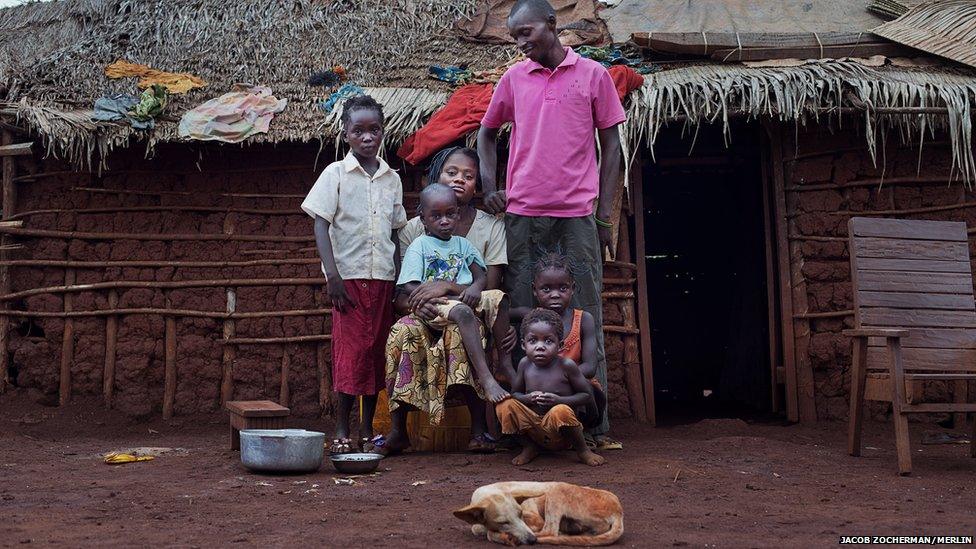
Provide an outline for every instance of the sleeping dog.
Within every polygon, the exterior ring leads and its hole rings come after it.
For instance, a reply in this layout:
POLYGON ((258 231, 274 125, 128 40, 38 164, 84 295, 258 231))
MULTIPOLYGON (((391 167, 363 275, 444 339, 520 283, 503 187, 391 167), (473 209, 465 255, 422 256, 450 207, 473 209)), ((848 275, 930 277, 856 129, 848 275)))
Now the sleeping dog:
POLYGON ((473 493, 470 505, 455 511, 455 516, 471 524, 474 535, 485 535, 491 541, 508 545, 531 544, 536 543, 575 546, 590 546, 609 545, 615 543, 623 533, 623 510, 618 498, 610 492, 561 482, 517 482, 502 482, 480 487, 473 493))

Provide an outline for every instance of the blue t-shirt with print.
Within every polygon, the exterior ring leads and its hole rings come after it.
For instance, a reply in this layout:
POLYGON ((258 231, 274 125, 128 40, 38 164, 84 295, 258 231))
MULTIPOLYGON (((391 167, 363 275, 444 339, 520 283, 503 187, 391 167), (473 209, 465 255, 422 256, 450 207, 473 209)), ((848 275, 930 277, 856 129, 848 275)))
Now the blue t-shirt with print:
POLYGON ((480 253, 467 239, 456 235, 445 241, 429 235, 421 235, 411 243, 404 255, 397 285, 402 285, 411 282, 426 282, 436 280, 450 281, 460 285, 471 285, 473 278, 470 267, 473 262, 477 264, 483 269, 487 268, 480 253))

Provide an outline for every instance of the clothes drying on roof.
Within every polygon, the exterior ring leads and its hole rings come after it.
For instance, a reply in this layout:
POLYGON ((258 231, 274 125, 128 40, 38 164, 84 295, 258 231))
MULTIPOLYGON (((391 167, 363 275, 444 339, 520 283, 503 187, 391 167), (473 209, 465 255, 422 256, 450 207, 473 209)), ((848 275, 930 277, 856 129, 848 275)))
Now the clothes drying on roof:
POLYGON ((155 118, 161 114, 167 105, 168 99, 168 94, 165 87, 159 84, 154 84, 143 92, 140 97, 139 101, 130 111, 130 116, 133 127, 141 129, 148 129, 153 127, 155 123, 155 118))
POLYGON ((613 46, 596 47, 583 45, 573 49, 581 56, 597 61, 607 67, 618 64, 622 64, 635 67, 639 66, 643 60, 639 55, 632 57, 626 57, 619 47, 613 46))
POLYGON ((252 135, 267 132, 273 117, 285 108, 287 100, 274 98, 271 88, 260 86, 248 89, 230 92, 202 104, 184 114, 179 124, 179 136, 203 141, 216 140, 231 143, 238 143, 252 135))
POLYGON ((619 98, 622 101, 630 91, 642 86, 645 81, 643 77, 631 67, 624 65, 614 65, 609 68, 608 71, 612 79, 619 98))
POLYGON ((169 93, 182 94, 192 89, 206 86, 207 82, 196 76, 186 73, 173 73, 157 70, 145 65, 133 63, 125 60, 119 59, 105 68, 105 75, 110 78, 115 79, 127 77, 139 77, 140 79, 137 84, 140 88, 147 88, 155 84, 163 85, 169 93))
POLYGON ((326 100, 321 102, 319 105, 322 110, 328 113, 332 111, 340 101, 354 96, 366 94, 362 87, 352 84, 345 84, 329 96, 326 100))
POLYGON ((128 119, 128 112, 140 101, 134 96, 122 93, 107 95, 97 99, 94 103, 92 121, 120 121, 128 119))
MULTIPOLYGON (((560 41, 563 45, 574 46, 583 44, 600 45, 609 43, 609 33, 605 24, 597 14, 597 0, 550 0, 550 4, 555 8, 560 41)), ((508 32, 506 25, 507 17, 517 0, 486 0, 487 6, 478 10, 470 17, 459 19, 456 24, 464 40, 493 44, 511 44, 515 42, 508 32)))
POLYGON ((430 65, 429 72, 432 77, 438 80, 446 82, 454 85, 467 83, 473 76, 473 72, 466 67, 452 66, 430 65))
POLYGON ((521 54, 514 57, 505 64, 489 69, 478 71, 470 69, 465 66, 452 66, 430 65, 429 70, 431 77, 458 86, 469 84, 483 84, 488 83, 493 84, 497 83, 506 70, 519 61, 525 58, 521 54))
POLYGON ((434 113, 425 126, 407 138, 396 154, 411 164, 418 164, 445 146, 462 137, 479 126, 492 97, 493 89, 492 84, 471 84, 460 87, 456 90, 441 109, 434 113))
POLYGON ((320 86, 330 88, 335 86, 342 82, 346 81, 348 77, 345 67, 337 65, 327 70, 314 73, 309 77, 308 84, 311 86, 320 86))
POLYGON ((92 121, 120 121, 127 120, 133 128, 145 130, 155 128, 155 118, 164 110, 167 103, 167 93, 164 87, 155 85, 143 92, 139 98, 128 94, 116 94, 103 96, 94 102, 92 121))

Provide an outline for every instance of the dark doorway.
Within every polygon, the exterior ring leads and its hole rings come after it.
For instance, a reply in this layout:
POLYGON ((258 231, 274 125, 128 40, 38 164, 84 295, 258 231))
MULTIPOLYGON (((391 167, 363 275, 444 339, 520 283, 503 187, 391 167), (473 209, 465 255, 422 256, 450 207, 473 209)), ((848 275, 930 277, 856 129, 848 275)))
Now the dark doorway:
POLYGON ((766 260, 759 125, 742 125, 731 129, 732 141, 726 146, 720 126, 702 126, 693 140, 678 129, 662 131, 657 140, 656 160, 648 160, 643 172, 647 277, 652 343, 655 398, 659 419, 665 423, 708 417, 751 417, 771 411, 766 260))

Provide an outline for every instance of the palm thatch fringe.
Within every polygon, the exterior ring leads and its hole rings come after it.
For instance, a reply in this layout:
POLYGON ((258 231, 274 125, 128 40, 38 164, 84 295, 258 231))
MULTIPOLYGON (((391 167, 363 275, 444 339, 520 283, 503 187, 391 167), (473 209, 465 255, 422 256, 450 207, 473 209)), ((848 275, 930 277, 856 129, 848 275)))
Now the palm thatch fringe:
MULTIPOLYGON (((877 161, 878 143, 892 130, 905 142, 921 142, 938 131, 946 131, 951 139, 955 172, 968 183, 976 178, 971 124, 976 100, 976 76, 972 72, 945 68, 872 68, 850 60, 808 62, 801 66, 756 68, 737 65, 702 65, 660 72, 646 77, 645 85, 631 93, 627 103, 628 119, 621 128, 622 147, 627 158, 634 161, 641 141, 653 149, 662 126, 680 120, 690 129, 702 123, 722 123, 727 139, 731 139, 729 121, 731 115, 784 121, 841 123, 841 114, 852 107, 863 110, 865 134, 871 156, 877 161), (944 107, 948 114, 929 111, 918 113, 900 109, 944 107)), ((43 138, 50 154, 61 156, 78 165, 90 164, 95 157, 103 160, 112 149, 130 144, 134 138, 145 137, 149 151, 159 142, 177 141, 173 122, 163 122, 149 135, 134 131, 126 125, 90 122, 88 110, 65 111, 21 102, 0 104, 0 114, 14 114, 43 138)), ((449 94, 420 88, 366 88, 384 107, 387 119, 386 145, 396 147, 417 130, 448 100, 449 94)), ((272 133, 251 137, 250 142, 304 141, 337 139, 339 133, 341 105, 326 115, 312 105, 292 105, 272 122, 272 133), (300 109, 295 118, 311 118, 305 111, 317 111, 317 124, 294 126, 286 113, 300 109)))
MULTIPOLYGON (((46 142, 48 155, 63 158, 76 165, 92 168, 91 162, 97 159, 103 168, 106 155, 116 148, 128 145, 135 138, 145 138, 148 154, 159 142, 180 141, 175 132, 175 123, 161 121, 153 132, 138 132, 127 125, 108 122, 92 122, 92 110, 76 110, 66 111, 40 106, 31 106, 25 103, 0 103, 0 113, 15 115, 17 120, 35 131, 46 142)), ((408 88, 365 88, 365 92, 372 96, 383 106, 386 119, 386 143, 394 147, 398 146, 410 135, 420 129, 433 113, 447 102, 449 95, 445 92, 408 88)), ((344 101, 340 101, 329 114, 322 113, 317 106, 289 104, 289 110, 303 109, 318 112, 319 125, 312 130, 290 128, 288 117, 278 117, 273 121, 271 134, 252 136, 248 142, 305 141, 335 139, 336 150, 340 150, 339 139, 341 106, 344 101)))
MULTIPOLYGON (((883 139, 889 129, 895 129, 905 142, 921 141, 938 130, 947 130, 952 142, 954 170, 968 183, 976 177, 972 137, 973 104, 976 99, 976 77, 972 73, 946 69, 918 69, 871 68, 853 61, 816 61, 796 67, 752 68, 736 65, 706 65, 661 72, 648 76, 644 86, 632 92, 627 128, 629 144, 645 140, 652 149, 662 127, 671 121, 682 120, 690 130, 703 123, 721 123, 729 140, 729 116, 737 112, 753 119, 763 118, 801 123, 826 121, 840 124, 843 108, 853 106, 864 110, 867 143, 873 159, 877 161, 877 140, 883 139), (946 107, 949 115, 934 113, 892 113, 890 111, 914 107, 946 107), (888 111, 880 115, 876 109, 888 111)), ((631 160, 637 152, 631 149, 631 160)))
POLYGON ((936 2, 927 2, 913 8, 897 19, 883 24, 872 30, 873 33, 899 43, 976 67, 976 3, 971 0, 943 0, 936 2))
POLYGON ((888 19, 894 19, 903 15, 910 9, 923 1, 921 0, 875 0, 868 6, 868 10, 879 14, 888 19))
MULTIPOLYGON (((421 128, 430 116, 447 102, 449 93, 411 88, 365 88, 364 91, 378 101, 383 107, 385 118, 385 143, 397 147, 409 136, 421 128)), ((339 149, 339 136, 341 129, 341 111, 345 100, 340 100, 319 126, 318 134, 335 138, 336 149, 339 149)))
POLYGON ((31 106, 25 103, 8 103, 0 102, 0 112, 13 116, 17 123, 28 127, 42 138, 46 146, 46 156, 63 159, 84 169, 92 169, 92 160, 97 158, 102 164, 109 152, 116 148, 128 145, 135 131, 129 126, 107 122, 94 122, 91 118, 94 112, 90 110, 64 111, 42 106, 31 106))

